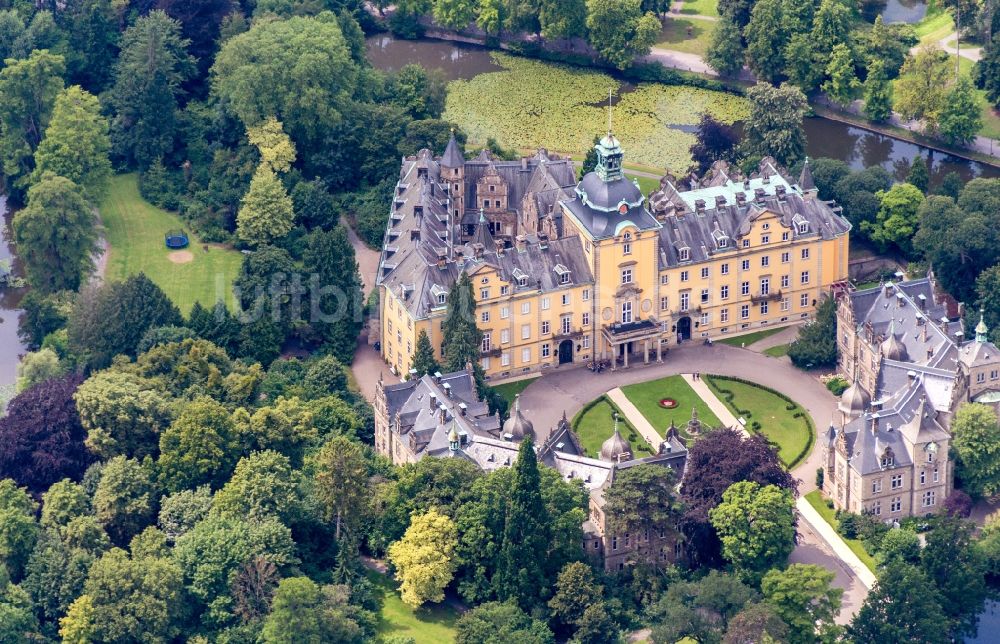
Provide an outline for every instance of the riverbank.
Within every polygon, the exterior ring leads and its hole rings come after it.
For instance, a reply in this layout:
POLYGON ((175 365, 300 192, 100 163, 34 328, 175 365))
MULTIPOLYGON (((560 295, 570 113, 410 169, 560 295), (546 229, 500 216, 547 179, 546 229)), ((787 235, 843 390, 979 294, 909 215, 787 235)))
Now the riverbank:
MULTIPOLYGON (((625 71, 609 67, 581 38, 564 41, 545 41, 535 38, 509 36, 503 40, 483 34, 457 33, 442 29, 432 24, 426 25, 423 39, 476 46, 549 62, 561 63, 598 71, 622 78, 631 82, 661 82, 669 84, 680 84, 733 93, 744 94, 752 79, 745 74, 739 79, 722 79, 696 55, 662 49, 658 49, 625 71), (660 68, 671 76, 658 77, 648 69, 652 66, 660 68)), ((813 98, 809 105, 818 116, 843 123, 970 161, 981 163, 1000 169, 1000 142, 979 135, 969 147, 951 146, 944 142, 907 129, 906 124, 886 125, 874 123, 860 116, 834 109, 819 98, 813 98)))

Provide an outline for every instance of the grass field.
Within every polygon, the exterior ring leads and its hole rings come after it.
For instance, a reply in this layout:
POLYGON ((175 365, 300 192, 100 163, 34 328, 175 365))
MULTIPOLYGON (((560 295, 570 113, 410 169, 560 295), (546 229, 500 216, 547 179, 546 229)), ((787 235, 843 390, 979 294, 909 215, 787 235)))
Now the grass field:
POLYGON ((631 175, 626 172, 627 178, 636 180, 638 183, 641 191, 643 195, 648 195, 649 193, 659 189, 660 180, 649 177, 644 177, 635 175, 631 175))
POLYGON ((699 418, 704 427, 719 427, 721 423, 704 402, 684 380, 681 376, 677 375, 661 379, 622 387, 623 394, 630 400, 662 437, 672 420, 683 434, 687 424, 691 417, 693 408, 697 408, 699 418), (678 402, 677 408, 663 409, 658 402, 664 398, 672 398, 678 402))
POLYGON ((139 193, 136 174, 126 174, 113 177, 100 209, 101 217, 110 248, 106 274, 106 280, 121 280, 142 271, 165 292, 186 315, 197 300, 207 307, 212 307, 220 297, 232 305, 232 284, 240 268, 242 257, 239 252, 218 246, 204 246, 179 216, 156 207, 143 200, 139 193), (170 229, 184 229, 189 233, 191 260, 186 263, 174 263, 169 259, 170 251, 164 246, 164 235, 170 229))
POLYGON ((806 448, 810 445, 812 428, 804 416, 804 410, 796 404, 792 410, 787 409, 788 402, 770 391, 753 385, 717 376, 706 376, 704 380, 721 401, 738 417, 743 416, 748 424, 748 430, 753 421, 758 421, 762 427, 758 430, 777 446, 780 458, 790 470, 805 456, 806 448), (732 402, 727 399, 720 389, 726 389, 733 393, 732 402), (801 412, 803 416, 795 417, 795 412, 801 412), (743 414, 740 410, 749 411, 750 415, 743 414))
POLYGON ((607 398, 602 396, 600 400, 588 409, 581 410, 573 420, 572 424, 586 455, 598 459, 601 446, 613 433, 614 423, 613 413, 617 411, 619 420, 619 432, 630 442, 633 451, 638 457, 652 452, 652 448, 648 444, 628 422, 625 417, 607 398))
POLYGON ((764 350, 763 353, 770 357, 779 358, 788 355, 789 344, 782 344, 764 350))
POLYGON ((533 378, 528 378, 516 381, 493 386, 494 389, 512 405, 516 395, 520 393, 529 385, 539 378, 535 377, 533 378))
POLYGON ((717 8, 718 0, 695 0, 689 1, 685 0, 682 5, 681 14, 698 15, 713 17, 718 17, 719 15, 717 8))
POLYGON ((746 346, 747 347, 767 337, 783 330, 783 327, 776 327, 753 332, 736 336, 715 340, 717 342, 731 346, 738 347, 746 346))
MULTIPOLYGON (((805 498, 809 503, 835 531, 839 528, 839 523, 835 517, 835 511, 827 506, 824 498, 818 489, 806 494, 805 498)), ((873 573, 876 573, 876 563, 874 559, 865 549, 861 541, 856 539, 847 539, 841 535, 841 537, 846 544, 873 573)))
POLYGON ((716 22, 684 18, 672 18, 665 19, 656 47, 704 56, 711 42, 712 34, 716 26, 716 22), (690 37, 688 33, 689 27, 691 32, 690 37))
POLYGON ((426 606, 415 610, 402 602, 396 589, 396 585, 389 576, 373 571, 368 571, 368 576, 381 596, 381 609, 378 616, 377 634, 384 637, 390 636, 411 637, 416 644, 436 644, 455 641, 455 631, 454 624, 458 617, 457 611, 451 606, 446 604, 426 606))

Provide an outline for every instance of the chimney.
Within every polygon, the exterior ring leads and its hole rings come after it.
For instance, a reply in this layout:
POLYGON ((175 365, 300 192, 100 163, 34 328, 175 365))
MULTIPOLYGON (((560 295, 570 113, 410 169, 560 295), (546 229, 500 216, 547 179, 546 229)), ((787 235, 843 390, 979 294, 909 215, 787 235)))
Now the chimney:
POLYGON ((891 297, 892 292, 893 288, 893 284, 892 281, 888 281, 883 284, 883 290, 885 298, 891 297))
POLYGON ((442 379, 442 374, 440 371, 436 371, 433 375, 436 382, 440 384, 442 379))
POLYGON ((927 299, 925 295, 921 293, 917 297, 918 305, 922 311, 926 310, 927 299))
POLYGON ((750 183, 749 179, 745 179, 743 185, 743 187, 744 191, 748 191, 750 188, 750 183))
POLYGON ((437 267, 442 270, 446 269, 447 261, 447 256, 446 249, 442 248, 437 248, 437 267))
POLYGON ((779 198, 779 199, 783 200, 786 194, 785 186, 781 185, 776 185, 775 189, 775 193, 779 198))
POLYGON ((696 213, 703 213, 705 209, 706 204, 704 199, 695 199, 695 209, 696 213))
POLYGON ((460 415, 464 417, 467 413, 467 406, 465 402, 459 404, 459 409, 460 415))
POLYGON ((526 157, 521 157, 520 162, 521 160, 521 170, 527 170, 528 168, 528 158, 526 157))
POLYGON ((443 403, 439 405, 440 421, 443 424, 447 422, 447 407, 443 403))
POLYGON ((903 307, 905 303, 903 294, 901 292, 897 292, 896 295, 897 305, 898 309, 903 307))
POLYGON ((504 241, 500 239, 495 240, 496 249, 496 253, 498 257, 502 257, 504 252, 505 245, 504 241))
POLYGON ((452 397, 452 388, 450 383, 444 383, 443 385, 443 389, 447 397, 450 398, 452 397))
POLYGON ((877 433, 878 429, 878 417, 874 415, 872 415, 872 417, 871 430, 873 434, 877 433))
POLYGON ((527 244, 526 239, 524 235, 517 235, 515 239, 517 252, 522 253, 526 251, 527 244))
POLYGON ((540 250, 548 250, 548 245, 549 239, 547 234, 543 233, 538 233, 539 246, 540 250))
POLYGON ((911 370, 907 372, 908 382, 913 382, 916 378, 917 375, 915 371, 911 370))
POLYGON ((725 196, 723 195, 719 195, 715 196, 716 208, 718 208, 726 204, 727 200, 725 196))
POLYGON ((430 409, 433 410, 437 408, 437 396, 435 393, 431 393, 429 397, 429 401, 430 409))
POLYGON ((737 205, 741 206, 746 203, 746 194, 743 190, 736 193, 736 197, 737 205))

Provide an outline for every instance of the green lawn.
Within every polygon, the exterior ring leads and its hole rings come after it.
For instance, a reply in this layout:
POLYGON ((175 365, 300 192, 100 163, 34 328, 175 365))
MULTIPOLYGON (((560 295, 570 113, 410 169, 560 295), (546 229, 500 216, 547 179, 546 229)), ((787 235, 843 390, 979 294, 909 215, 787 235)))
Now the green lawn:
MULTIPOLYGON (((827 506, 820 490, 815 490, 805 495, 806 499, 809 503, 835 531, 838 530, 839 523, 835 517, 835 510, 827 506)), ((876 563, 874 559, 865 549, 861 541, 856 539, 848 539, 840 535, 843 540, 847 545, 872 572, 876 573, 876 563)))
POLYGON ((659 39, 655 46, 661 48, 704 56, 711 42, 712 34, 716 26, 716 22, 684 18, 666 18, 664 22, 659 39), (689 26, 692 34, 688 35, 689 26))
POLYGON ((760 387, 718 376, 706 376, 704 380, 721 401, 738 417, 742 416, 748 423, 748 430, 752 430, 752 423, 757 420, 762 427, 757 430, 778 446, 779 457, 790 470, 804 457, 812 438, 812 427, 805 417, 806 412, 797 404, 790 410, 786 409, 788 402, 774 393, 760 387), (733 395, 732 401, 727 400, 721 389, 730 390, 733 395), (802 412, 802 417, 794 417, 795 412, 802 412), (743 414, 740 410, 749 411, 750 415, 743 414))
POLYGON ((649 177, 646 177, 628 174, 626 170, 626 175, 629 179, 633 179, 637 181, 643 195, 647 195, 651 192, 658 190, 660 186, 660 180, 649 177))
POLYGON ((916 36, 919 38, 921 43, 927 43, 936 42, 945 37, 950 33, 954 31, 954 22, 950 13, 935 6, 929 8, 923 20, 913 25, 916 36))
POLYGON ((512 405, 516 395, 520 393, 529 385, 539 378, 534 377, 492 386, 492 387, 512 405))
POLYGON ((783 330, 784 327, 775 327, 736 336, 728 337, 714 341, 727 345, 736 347, 749 346, 759 341, 783 330))
POLYGON ((205 246, 179 216, 156 207, 143 200, 139 193, 135 173, 112 177, 107 195, 101 205, 100 214, 110 248, 106 276, 107 280, 120 280, 142 271, 165 292, 186 315, 196 301, 211 308, 220 297, 232 305, 232 284, 241 266, 242 256, 239 252, 216 245, 205 246), (179 228, 188 231, 190 242, 188 249, 194 258, 186 263, 173 263, 168 257, 170 251, 163 245, 166 231, 179 228))
POLYGON ((717 8, 718 0, 685 0, 682 5, 681 14, 692 14, 713 17, 718 17, 719 15, 717 8))
POLYGON ((788 355, 789 344, 782 344, 764 350, 763 353, 771 357, 778 358, 788 355))
POLYGON ((623 414, 607 398, 602 396, 594 405, 579 412, 572 421, 572 425, 587 455, 598 459, 601 446, 613 433, 614 423, 613 413, 617 411, 619 420, 619 431, 631 444, 634 453, 638 456, 652 453, 652 449, 648 444, 628 422, 623 414))
POLYGON ((373 571, 368 571, 368 577, 376 587, 376 591, 380 594, 381 608, 378 616, 377 633, 382 636, 397 636, 413 638, 415 644, 436 644, 455 641, 455 625, 459 613, 451 606, 446 604, 426 606, 415 610, 403 603, 396 589, 395 583, 389 576, 373 571))
POLYGON ((625 395, 662 436, 673 421, 683 434, 691 417, 693 408, 697 408, 699 418, 704 427, 719 427, 721 423, 704 402, 684 380, 681 376, 676 375, 661 379, 627 386, 621 389, 625 395), (672 398, 679 404, 674 409, 663 409, 658 402, 664 398, 672 398))

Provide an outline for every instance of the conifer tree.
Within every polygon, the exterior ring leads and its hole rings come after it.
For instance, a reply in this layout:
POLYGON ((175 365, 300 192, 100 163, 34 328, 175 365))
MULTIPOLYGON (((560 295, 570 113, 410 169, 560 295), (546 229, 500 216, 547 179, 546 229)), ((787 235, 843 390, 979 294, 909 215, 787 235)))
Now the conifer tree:
POLYGON ((494 582, 498 597, 503 600, 513 599, 528 612, 543 599, 543 595, 551 585, 546 578, 544 555, 548 550, 549 536, 549 521, 540 490, 540 476, 533 441, 529 438, 521 443, 514 469, 514 477, 507 508, 498 568, 494 582))
POLYGON ((478 365, 482 339, 482 333, 476 325, 474 293, 471 278, 464 272, 459 279, 453 284, 447 297, 447 313, 442 326, 442 335, 446 339, 444 355, 444 367, 449 372, 459 371, 466 368, 467 363, 478 365))
POLYGON ((873 59, 868 68, 868 72, 864 85, 864 113, 870 119, 876 122, 882 122, 888 120, 892 113, 892 87, 886 77, 884 61, 877 59, 873 59))
POLYGON ((713 34, 711 43, 707 52, 706 60, 721 76, 735 76, 743 69, 744 51, 740 30, 730 17, 722 16, 719 20, 718 25, 713 34))
POLYGON ((923 157, 918 155, 913 161, 906 178, 906 182, 915 186, 926 194, 929 184, 929 172, 927 164, 923 157))
POLYGON ((431 374, 440 371, 440 367, 435 358, 435 352, 428 335, 425 330, 421 330, 418 336, 416 344, 416 348, 413 359, 412 367, 416 372, 412 377, 419 378, 426 374, 431 374))

